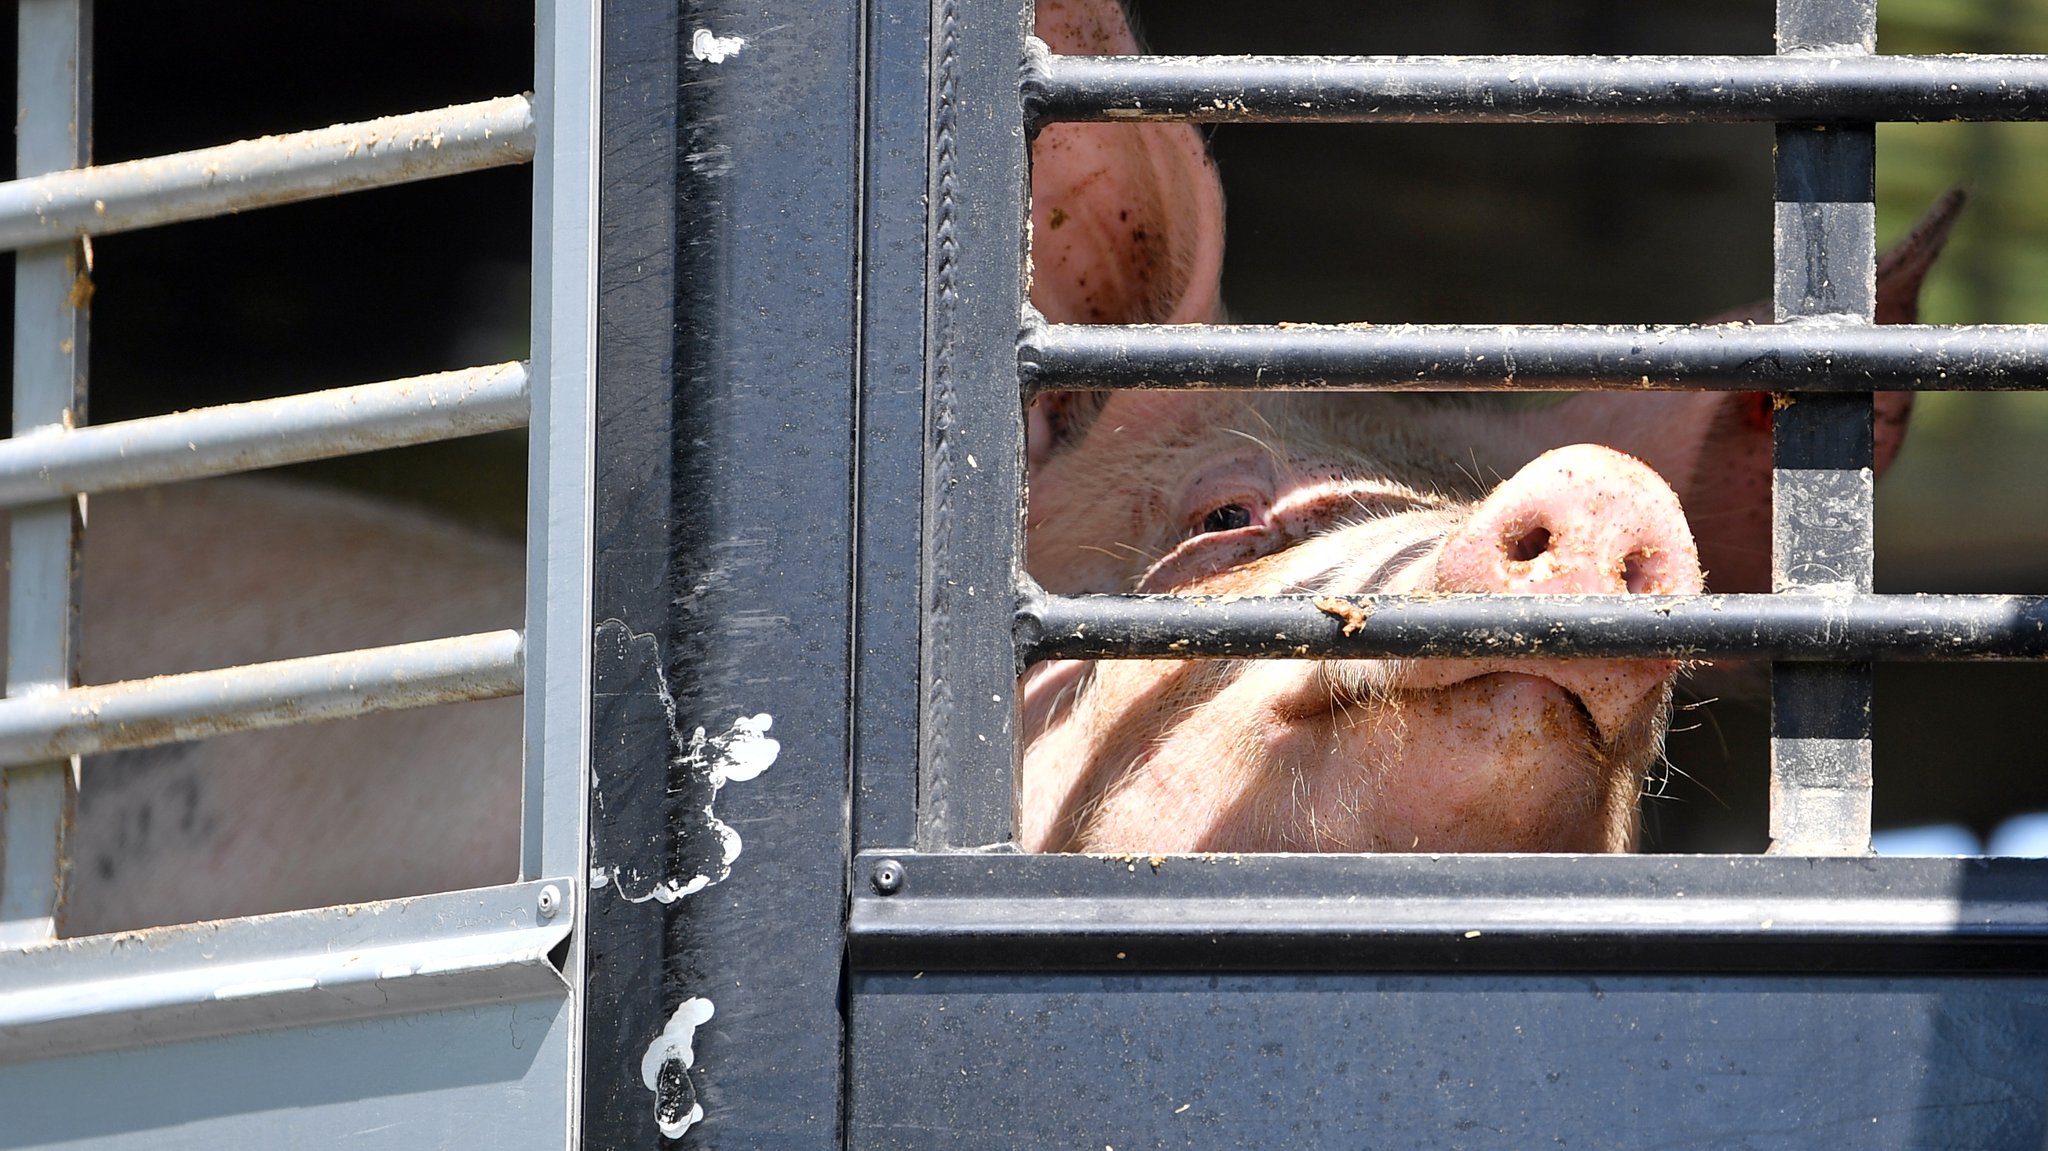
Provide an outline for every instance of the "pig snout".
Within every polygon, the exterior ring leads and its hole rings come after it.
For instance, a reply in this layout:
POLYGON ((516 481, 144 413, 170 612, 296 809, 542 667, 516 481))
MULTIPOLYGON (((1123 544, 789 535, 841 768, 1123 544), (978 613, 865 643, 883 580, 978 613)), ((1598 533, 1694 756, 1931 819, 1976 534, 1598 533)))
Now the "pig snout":
MULTIPOLYGON (((1637 459, 1601 445, 1579 444, 1549 450, 1495 488, 1445 540, 1434 562, 1415 574, 1414 590, 1457 593, 1522 594, 1699 594, 1704 586, 1696 545, 1676 494, 1653 469, 1637 459)), ((1443 687, 1494 675, 1525 690, 1549 690, 1528 680, 1544 681, 1568 694, 1585 712, 1597 736, 1612 746, 1641 740, 1641 729, 1655 724, 1679 664, 1665 659, 1633 660, 1452 660, 1402 663, 1389 679, 1407 689, 1443 687)))
POLYGON ((1703 589, 1698 555, 1677 496, 1651 468, 1632 457, 1599 445, 1579 444, 1551 450, 1522 468, 1483 500, 1466 523, 1448 537, 1436 566, 1432 590, 1451 592, 1583 594, 1695 594, 1703 589))
MULTIPOLYGON (((1667 660, 1467 658, 1434 660, 1059 661, 1034 667, 1023 680, 1025 747, 1020 774, 1020 840, 1028 849, 1110 851, 1318 850, 1382 851, 1623 850, 1633 845, 1641 780, 1661 745, 1677 663, 1667 660)), ((1686 594, 1702 590, 1697 552, 1676 495, 1648 465, 1606 447, 1579 444, 1545 453, 1472 503, 1306 464, 1259 469, 1193 485, 1188 510, 1195 534, 1151 567, 1140 587, 1179 594, 1686 594), (1193 515, 1222 498, 1230 516, 1193 515)))

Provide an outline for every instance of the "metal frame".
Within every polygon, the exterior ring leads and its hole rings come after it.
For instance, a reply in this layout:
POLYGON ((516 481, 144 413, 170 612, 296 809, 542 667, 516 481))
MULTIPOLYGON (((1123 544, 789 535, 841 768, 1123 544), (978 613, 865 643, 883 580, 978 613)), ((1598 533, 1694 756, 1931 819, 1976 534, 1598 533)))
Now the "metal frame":
MULTIPOLYGON (((866 314, 860 305, 863 19, 883 12, 858 0, 788 0, 768 6, 731 0, 606 0, 600 142, 596 424, 604 431, 594 484, 597 566, 591 591, 596 639, 590 694, 593 734, 584 1040, 579 1084, 585 1144, 596 1147, 838 1146, 843 1067, 840 1015, 851 715, 856 434, 870 435, 856 402, 866 314)), ((915 304, 884 321, 895 333, 922 317, 915 304)), ((897 399, 916 403, 917 376, 894 378, 897 399)), ((922 131, 908 145, 922 163, 922 131)))
POLYGON ((2040 658, 2038 605, 2011 597, 1878 597, 1871 593, 1870 390, 1906 388, 2039 388, 2048 375, 2040 326, 1874 327, 1874 140, 1869 119, 2039 119, 2048 116, 2048 57, 1875 57, 1875 3, 1785 0, 1776 57, 1063 58, 1028 49, 1022 91, 1026 120, 1571 122, 1778 121, 1777 324, 1654 328, 1395 325, 1364 330, 1321 326, 1165 328, 1048 326, 1027 313, 1019 354, 1024 398, 1056 386, 1502 390, 1692 388, 1776 390, 1774 594, 1609 605, 1556 597, 1508 603, 1357 597, 1365 626, 1282 600, 1225 604, 1053 597, 1026 587, 1016 623, 1021 657, 1162 653, 1195 655, 1462 655, 1479 648, 1539 654, 1767 655, 1782 661, 1774 678, 1774 852, 1863 854, 1869 850, 1869 659, 2040 658))
MULTIPOLYGON (((2048 1064, 2037 1027, 2048 959, 2039 908, 2048 870, 2035 861, 1869 860, 1869 660, 2042 658, 2043 606, 2029 597, 1871 595, 1870 391, 1903 388, 2038 388, 2048 381, 2039 326, 1873 327, 1872 119, 2048 119, 2048 57, 1876 57, 1870 0, 1784 0, 1777 57, 1061 58, 1021 36, 1029 4, 938 0, 932 18, 924 571, 919 780, 864 755, 856 767, 856 854, 850 910, 847 1143, 864 1147, 970 1146, 994 1132, 1044 1145, 1458 1144, 1482 1136, 1632 1146, 1678 1127, 1699 1139, 1748 1139, 1760 1113, 1882 1144, 2038 1145, 2048 1064), (1702 387, 1777 391, 1775 595, 1663 599, 1356 597, 1364 627, 1305 601, 1048 596, 1023 577, 1017 560, 1021 398, 1055 386, 1454 390, 1702 387), (1027 124, 1154 119, 1240 121, 1575 122, 1775 121, 1778 125, 1777 325, 1692 327, 1083 327, 1046 324, 1022 305, 1027 124), (1774 659, 1774 855, 1754 857, 1300 856, 1018 856, 1010 845, 1014 664, 1006 657, 1455 655, 1504 647, 1527 654, 1727 654, 1774 659), (1772 1077, 1758 1095, 1639 1073, 1659 1062, 1772 1077), (1884 1052, 1849 1075, 1829 1070, 1849 1050, 1884 1052), (1569 1097, 1545 1093, 1542 1069, 1575 1077, 1569 1097), (2003 1089, 1970 1068, 2000 1064, 2003 1089)), ((862 458, 862 485, 901 474, 893 458, 862 458)))
POLYGON ((0 501, 15 506, 8 699, 0 702, 5 738, 5 882, 0 888, 0 960, 0 1093, 12 1099, 0 1142, 168 1146, 322 1137, 343 1121, 371 1144, 566 1145, 576 1132, 581 902, 589 751, 589 605, 596 275, 597 8, 580 0, 539 0, 534 93, 102 167, 88 166, 90 0, 21 0, 22 178, 0 186, 0 241, 17 252, 16 438, 0 444, 0 501), (530 415, 528 618, 524 629, 110 685, 78 687, 72 670, 78 495, 522 426, 530 415), (85 295, 74 288, 90 264, 90 236, 527 161, 534 165, 533 360, 101 426, 84 427, 85 295), (506 886, 81 939, 49 938, 76 755, 249 727, 516 693, 526 688, 525 806, 519 881, 506 886), (76 1083, 122 1081, 119 1099, 88 1101, 76 1083))

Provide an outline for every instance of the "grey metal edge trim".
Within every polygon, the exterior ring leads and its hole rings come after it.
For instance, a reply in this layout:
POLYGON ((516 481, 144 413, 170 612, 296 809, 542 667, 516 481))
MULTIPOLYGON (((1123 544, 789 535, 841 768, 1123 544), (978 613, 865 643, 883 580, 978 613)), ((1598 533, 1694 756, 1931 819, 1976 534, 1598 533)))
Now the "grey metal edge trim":
POLYGON ((0 184, 0 248, 11 248, 84 234, 102 235, 532 160, 535 136, 530 99, 516 95, 450 107, 249 140, 175 154, 57 172, 0 184))
POLYGON ((121 490, 516 428, 527 423, 528 371, 525 363, 511 362, 75 429, 40 430, 0 442, 0 505, 15 506, 83 492, 121 490))
POLYGON ((356 715, 517 694, 524 684, 523 638, 518 631, 500 631, 86 687, 0 700, 0 767, 194 739, 234 731, 256 730, 356 715))
POLYGON ((573 884, 566 877, 503 886, 55 941, 0 954, 0 1063, 266 1029, 567 994, 567 986, 548 954, 569 934, 573 920, 573 884), (551 886, 554 913, 544 920, 537 909, 551 886))

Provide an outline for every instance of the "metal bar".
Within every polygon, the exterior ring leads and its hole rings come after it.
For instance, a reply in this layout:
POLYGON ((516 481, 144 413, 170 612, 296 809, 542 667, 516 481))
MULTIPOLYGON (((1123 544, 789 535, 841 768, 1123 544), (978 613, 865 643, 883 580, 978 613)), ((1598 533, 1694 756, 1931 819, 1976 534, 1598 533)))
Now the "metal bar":
POLYGON ((1896 859, 1877 869, 1853 859, 1790 860, 1760 856, 1327 855, 1025 856, 1004 857, 870 853, 857 857, 847 943, 855 972, 1120 972, 1136 975, 1165 971, 1614 970, 2039 970, 2048 965, 2048 911, 2038 897, 2048 860, 1896 859))
MULTIPOLYGON (((594 385, 596 322, 598 13, 596 0, 541 0, 537 6, 534 114, 537 145, 533 170, 531 415, 528 454, 526 654, 530 685, 525 701, 525 748, 521 875, 586 874, 588 866, 583 820, 589 776, 590 588, 593 548, 594 385)), ((570 957, 570 971, 580 971, 580 940, 570 957)))
MULTIPOLYGON (((80 240, 62 235, 58 241, 19 251, 15 260, 12 426, 17 434, 72 426, 85 421, 90 249, 80 240)), ((9 525, 7 693, 11 699, 61 691, 75 684, 83 508, 75 497, 16 509, 9 525)), ((18 6, 17 171, 31 176, 89 162, 91 0, 25 0, 18 6)), ((75 764, 59 758, 49 763, 24 760, 0 772, 0 942, 23 942, 50 936, 63 881, 65 829, 70 825, 76 785, 75 764)))
POLYGON ((566 984, 547 954, 571 931, 573 911, 563 901, 573 882, 560 879, 62 941, 0 955, 0 1063, 346 1019, 350 1020, 566 994, 566 984))
MULTIPOLYGON (((600 90, 597 273, 595 568, 591 576, 589 806, 588 966, 581 1011, 583 1147, 843 1148, 843 989, 834 973, 843 955, 851 737, 855 412, 859 392, 862 32, 873 5, 857 0, 604 0, 600 90)), ((993 639, 1005 641, 1008 587, 993 639)), ((915 306, 895 320, 921 329, 915 306)), ((1013 51, 1008 106, 1015 121, 1013 51)))
POLYGON ((526 96, 507 96, 474 103, 232 143, 205 149, 87 168, 83 157, 58 165, 61 170, 23 169, 24 177, 0 185, 0 249, 86 235, 102 235, 530 161, 535 151, 532 109, 526 96))
MULTIPOLYGON (((1869 393, 1774 397, 1772 590, 1789 598, 1838 602, 1871 592, 1874 564, 1873 410, 1869 393)), ((1775 312, 1778 321, 1822 314, 1853 325, 1871 325, 1875 314, 1875 127, 1865 123, 1785 124, 1776 129, 1775 312)), ((1872 790, 1871 729, 1872 673, 1868 661, 1774 667, 1772 694, 1770 827, 1773 853, 1867 855, 1870 850, 1872 790)), ((1777 36, 1779 53, 1825 52, 1832 60, 1875 59, 1876 0, 1778 0, 1777 36)))
POLYGON ((1028 330, 1019 353, 1026 395, 1057 388, 1123 389, 1176 387, 1468 391, 1709 389, 1827 391, 2020 389, 2048 387, 2048 325, 1865 325, 1829 318, 1769 325, 1651 326, 1533 325, 1037 326, 1028 330))
POLYGON ((516 428, 527 424, 528 372, 526 364, 513 362, 82 428, 51 427, 0 442, 0 505, 19 505, 86 492, 127 489, 516 428))
POLYGON ((1030 25, 1031 4, 1014 2, 983 5, 940 4, 933 32, 932 114, 935 137, 929 196, 926 440, 920 738, 919 845, 967 847, 1006 842, 1013 836, 1014 680, 1005 632, 1021 551, 1022 415, 1015 372, 1018 317, 1025 313, 1025 233, 1028 225, 1029 153, 1016 105, 1016 77, 1030 25))
POLYGON ((0 766, 196 739, 214 735, 516 694, 523 688, 523 642, 518 631, 507 630, 79 688, 0 701, 0 766))
POLYGON ((928 102, 901 95, 930 92, 932 5, 926 4, 869 5, 863 159, 861 376, 855 440, 858 448, 854 635, 850 636, 854 662, 853 838, 857 846, 908 845, 916 840, 920 685, 906 670, 917 665, 920 634, 924 414, 927 344, 924 324, 903 321, 925 313, 928 216, 930 110, 928 102))
POLYGON ((1563 658, 1713 657, 1794 660, 1978 661, 2048 659, 2048 597, 1989 595, 1897 595, 1519 596, 1459 595, 1416 597, 1366 595, 1321 597, 1043 596, 1021 602, 1015 628, 1021 658, 1388 658, 1392 657, 1563 658))
POLYGON ((1198 122, 1559 123, 2025 120, 2048 118, 2048 55, 1860 56, 1813 52, 1778 56, 1216 56, 1182 57, 1041 56, 1022 84, 1031 122, 1185 120, 1198 122))

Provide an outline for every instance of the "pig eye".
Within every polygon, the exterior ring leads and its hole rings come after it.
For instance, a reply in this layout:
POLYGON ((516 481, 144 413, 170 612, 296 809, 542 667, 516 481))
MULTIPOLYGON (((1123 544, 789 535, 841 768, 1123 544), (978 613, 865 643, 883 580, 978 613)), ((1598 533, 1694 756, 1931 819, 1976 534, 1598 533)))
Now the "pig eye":
POLYGON ((1227 532, 1240 529, 1250 526, 1253 518, 1250 510, 1241 504, 1226 504, 1211 510, 1202 521, 1199 530, 1201 534, 1227 532))

